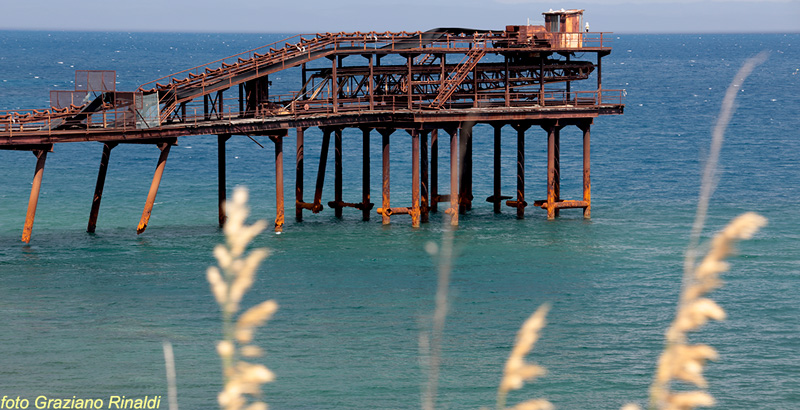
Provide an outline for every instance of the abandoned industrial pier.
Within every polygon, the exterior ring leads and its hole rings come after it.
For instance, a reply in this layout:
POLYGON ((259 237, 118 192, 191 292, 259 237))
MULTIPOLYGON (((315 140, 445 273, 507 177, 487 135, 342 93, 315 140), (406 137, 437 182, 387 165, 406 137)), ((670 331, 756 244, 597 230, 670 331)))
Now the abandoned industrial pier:
POLYGON ((284 226, 283 140, 296 137, 295 213, 300 221, 304 211, 321 212, 324 180, 331 135, 334 141, 335 182, 333 200, 326 203, 339 218, 348 206, 359 210, 367 221, 374 206, 370 201, 370 134, 375 129, 382 137, 382 202, 377 211, 385 225, 396 215, 408 214, 414 228, 427 221, 430 212, 437 212, 440 203, 446 203, 451 223, 457 226, 459 214, 472 209, 472 127, 480 122, 494 127, 493 194, 486 199, 499 213, 503 203, 515 209, 518 218, 523 218, 526 205, 525 182, 525 136, 528 129, 541 127, 547 135, 547 199, 533 202, 554 219, 562 208, 580 208, 588 219, 591 212, 590 156, 590 128, 596 116, 623 114, 623 91, 602 89, 602 58, 611 52, 609 34, 583 31, 582 9, 544 12, 545 25, 507 26, 503 31, 443 28, 422 32, 344 32, 297 36, 155 80, 134 91, 116 91, 115 71, 77 71, 74 91, 52 91, 50 109, 0 112, 0 149, 31 151, 37 158, 22 240, 29 243, 47 154, 58 143, 96 141, 104 144, 87 231, 95 231, 110 153, 117 144, 155 144, 161 151, 138 228, 140 234, 147 226, 170 149, 181 136, 218 135, 219 223, 225 224, 226 142, 232 136, 269 136, 275 146, 277 231, 284 226), (583 197, 574 201, 560 198, 560 129, 576 125, 583 133, 583 197), (362 195, 359 202, 347 203, 342 196, 342 129, 355 128, 362 130, 362 195), (412 144, 412 193, 408 206, 393 206, 390 200, 390 142, 412 144), (517 189, 513 197, 500 193, 500 131, 509 124, 517 133, 517 189), (304 199, 304 132, 311 126, 322 130, 321 151, 312 201, 304 199), (296 90, 289 95, 271 95, 269 76, 290 69, 300 72, 296 90), (438 177, 440 136, 449 147, 450 179, 448 193, 441 192, 438 177), (589 79, 593 72, 597 87, 575 82, 589 79), (594 56, 593 62, 576 60, 577 56, 594 56))

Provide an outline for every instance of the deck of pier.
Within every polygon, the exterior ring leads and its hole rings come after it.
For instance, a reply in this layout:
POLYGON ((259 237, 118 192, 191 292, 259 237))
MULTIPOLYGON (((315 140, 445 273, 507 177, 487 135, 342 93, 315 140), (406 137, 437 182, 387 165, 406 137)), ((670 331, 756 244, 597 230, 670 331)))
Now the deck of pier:
POLYGON ((555 218, 561 208, 581 208, 588 219, 591 213, 590 154, 590 127, 597 116, 623 114, 623 91, 602 89, 602 58, 611 52, 609 33, 567 32, 550 31, 538 26, 510 26, 503 30, 436 29, 426 32, 361 32, 300 35, 158 79, 133 91, 118 91, 114 71, 77 71, 74 91, 52 91, 50 109, 0 112, 0 149, 32 151, 37 159, 22 241, 29 242, 47 153, 60 143, 95 141, 104 144, 87 231, 94 233, 111 149, 122 143, 156 144, 161 151, 137 232, 142 233, 146 228, 169 151, 178 139, 198 135, 218 135, 219 222, 224 223, 226 141, 233 136, 267 135, 275 144, 277 230, 284 228, 283 143, 287 138, 296 138, 296 175, 295 200, 296 218, 302 221, 303 211, 321 212, 325 172, 331 136, 335 146, 335 198, 327 203, 339 218, 346 207, 358 209, 366 221, 374 211, 370 201, 369 138, 372 129, 382 134, 382 204, 376 210, 385 225, 396 215, 408 214, 414 227, 427 221, 429 213, 437 211, 440 203, 447 203, 452 225, 458 225, 458 215, 472 208, 472 126, 482 123, 494 126, 494 191, 487 199, 499 213, 503 203, 513 208, 520 219, 525 216, 525 134, 532 127, 541 127, 548 137, 547 199, 532 203, 546 210, 548 218, 555 218), (583 197, 574 201, 560 198, 560 129, 575 125, 583 131, 583 197), (350 204, 342 199, 342 129, 359 128, 363 133, 362 199, 350 204), (406 206, 392 206, 389 187, 390 142, 412 144, 412 195, 406 206), (500 128, 510 124, 517 132, 517 188, 513 197, 500 194, 500 128), (310 127, 320 127, 323 135, 313 200, 304 200, 303 175, 304 132, 310 127), (438 177, 440 130, 450 148, 449 193, 440 193, 438 177), (270 75, 297 76, 295 91, 288 95, 271 95, 270 75), (398 129, 408 133, 408 138, 391 138, 398 129), (576 61, 576 55, 595 57, 576 61))

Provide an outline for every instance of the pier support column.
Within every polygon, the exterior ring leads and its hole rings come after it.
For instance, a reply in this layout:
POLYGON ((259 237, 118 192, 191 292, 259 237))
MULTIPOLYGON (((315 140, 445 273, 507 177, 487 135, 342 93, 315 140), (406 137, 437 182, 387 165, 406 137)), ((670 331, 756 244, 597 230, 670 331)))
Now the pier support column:
MULTIPOLYGON (((370 217, 369 211, 371 210, 370 195, 370 138, 371 128, 366 127, 361 129, 362 131, 362 201, 361 208, 363 221, 369 221, 370 217)), ((370 62, 372 61, 370 56, 370 62)))
POLYGON ((52 150, 52 144, 47 149, 35 150, 31 152, 37 157, 37 161, 27 210, 25 223, 23 229, 22 242, 29 243, 31 238, 32 229, 35 217, 41 185, 46 158, 48 151, 52 150))
POLYGON ((472 208, 472 133, 473 123, 464 123, 460 129, 460 161, 461 165, 460 170, 459 213, 464 214, 472 208))
POLYGON ((302 213, 303 209, 301 205, 304 201, 303 199, 304 157, 304 132, 305 128, 301 127, 297 127, 296 130, 296 176, 295 180, 296 184, 295 189, 295 193, 296 203, 295 201, 296 221, 301 222, 303 217, 302 213))
POLYGON ((231 135, 218 135, 218 206, 219 228, 223 227, 227 218, 226 215, 226 207, 225 209, 227 188, 226 183, 226 143, 230 136, 231 135))
POLYGON ((517 219, 524 219, 524 211, 527 204, 525 200, 525 132, 531 125, 523 122, 518 124, 512 124, 513 128, 517 131, 517 196, 514 205, 516 208, 517 219))
POLYGON ((87 230, 88 233, 93 233, 95 232, 104 185, 107 173, 108 164, 111 150, 118 145, 115 143, 104 143, 96 184, 95 190, 93 198, 87 230))
POLYGON ((547 195, 546 206, 548 219, 551 220, 558 216, 558 210, 555 205, 560 199, 560 129, 563 128, 554 122, 542 126, 548 133, 547 177, 547 195))
POLYGON ((171 146, 176 143, 176 139, 171 139, 157 144, 157 145, 161 152, 159 158, 143 212, 137 229, 137 234, 141 234, 146 230, 152 210, 158 189, 160 183, 171 146))
POLYGON ((392 129, 378 129, 382 137, 382 207, 379 212, 382 216, 382 222, 385 226, 390 223, 391 210, 390 199, 390 135, 396 130, 392 129))
POLYGON ((335 191, 334 206, 335 217, 341 219, 343 214, 342 209, 343 198, 342 197, 342 181, 343 177, 342 160, 342 129, 337 127, 334 131, 334 146, 335 162, 334 187, 335 191))
POLYGON ((322 209, 321 200, 324 182, 330 139, 331 128, 322 128, 323 136, 321 149, 319 166, 317 176, 315 193, 312 212, 319 213, 322 209))
POLYGON ((501 200, 502 202, 501 193, 501 136, 503 124, 493 124, 494 132, 493 168, 493 194, 492 198, 493 206, 493 213, 501 213, 501 200))
POLYGON ((420 190, 421 186, 420 169, 420 131, 416 129, 411 129, 412 145, 412 204, 410 212, 412 221, 412 228, 419 228, 420 224, 420 190))
POLYGON ((438 129, 431 130, 430 168, 430 212, 434 213, 438 212, 439 192, 438 191, 438 129))
POLYGON ((430 201, 429 190, 429 178, 428 131, 421 131, 420 152, 421 161, 420 162, 421 183, 420 187, 421 191, 421 200, 420 204, 421 218, 421 222, 425 223, 429 222, 429 205, 430 201))
POLYGON ((591 120, 589 120, 578 126, 583 132, 583 201, 587 203, 584 209, 584 218, 588 219, 591 218, 591 192, 590 169, 590 136, 591 120))
POLYGON ((450 207, 447 212, 451 215, 451 226, 458 226, 459 202, 459 151, 458 128, 454 128, 446 130, 450 137, 450 193, 449 197, 450 203, 450 207))
POLYGON ((285 210, 284 207, 284 184, 283 161, 283 136, 270 136, 270 139, 273 141, 275 150, 275 156, 276 204, 276 217, 274 227, 275 232, 283 232, 285 210))

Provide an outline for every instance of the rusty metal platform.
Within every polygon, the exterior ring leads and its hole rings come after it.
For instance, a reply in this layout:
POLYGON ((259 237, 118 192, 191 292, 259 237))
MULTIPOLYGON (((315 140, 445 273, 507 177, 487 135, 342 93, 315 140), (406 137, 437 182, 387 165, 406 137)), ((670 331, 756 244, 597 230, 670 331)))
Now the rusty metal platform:
POLYGON ((483 122, 495 127, 495 192, 487 199, 498 213, 503 196, 499 193, 499 153, 500 127, 511 124, 517 131, 518 185, 515 199, 507 202, 524 218, 524 153, 525 131, 532 126, 541 126, 548 134, 548 199, 533 204, 545 208, 552 219, 563 208, 581 208, 589 218, 591 206, 589 175, 589 128, 597 116, 623 114, 624 91, 602 89, 602 58, 611 52, 609 33, 580 32, 581 10, 545 13, 546 26, 509 26, 499 32, 449 28, 418 32, 350 32, 300 35, 154 80, 133 91, 116 91, 114 71, 77 71, 74 91, 52 91, 50 109, 0 112, 0 149, 29 150, 38 157, 23 239, 29 242, 46 154, 58 143, 95 141, 103 143, 103 154, 88 230, 94 232, 110 150, 119 143, 153 143, 162 150, 138 230, 140 234, 146 227, 170 147, 180 138, 195 135, 219 135, 220 224, 224 223, 225 141, 233 135, 269 135, 276 145, 277 207, 276 230, 283 227, 283 141, 292 129, 297 140, 296 171, 299 183, 296 189, 296 218, 301 221, 303 210, 322 211, 321 197, 330 138, 333 132, 336 146, 335 200, 329 203, 339 217, 345 207, 355 207, 369 220, 369 132, 375 128, 383 137, 384 186, 382 206, 377 210, 386 224, 394 214, 410 214, 413 227, 426 220, 439 202, 450 201, 451 223, 457 224, 459 214, 472 208, 472 125, 483 122), (559 130, 572 124, 584 131, 584 198, 573 202, 559 199, 559 130), (406 130, 411 137, 414 187, 410 207, 392 207, 388 197, 389 139, 395 130, 406 130), (360 203, 345 203, 341 197, 341 129, 358 127, 364 131, 364 195, 360 203), (323 132, 322 149, 313 203, 303 201, 302 172, 303 132, 310 127, 320 127, 323 132), (435 156, 439 130, 445 131, 451 143, 451 169, 450 194, 439 196, 435 156), (281 72, 283 84, 290 75, 297 76, 295 91, 287 95, 271 95, 269 76, 281 72), (594 61, 574 60, 578 55, 594 57, 594 61), (583 85, 593 75, 597 86, 583 85))

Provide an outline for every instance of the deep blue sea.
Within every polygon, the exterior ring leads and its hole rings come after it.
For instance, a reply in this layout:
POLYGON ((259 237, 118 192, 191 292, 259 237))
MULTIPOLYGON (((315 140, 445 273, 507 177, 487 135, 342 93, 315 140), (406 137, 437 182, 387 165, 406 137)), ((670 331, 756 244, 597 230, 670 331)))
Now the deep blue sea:
MULTIPOLYGON (((592 129, 592 220, 584 220, 579 210, 564 210, 556 221, 547 221, 545 211, 529 206, 524 220, 516 220, 510 207, 497 216, 482 198, 491 195, 492 128, 481 124, 474 129, 475 206, 457 228, 449 310, 443 340, 438 409, 468 409, 493 406, 502 369, 520 325, 541 303, 552 302, 548 324, 529 359, 547 368, 549 374, 509 396, 509 404, 532 398, 547 398, 560 409, 617 409, 626 402, 646 403, 649 385, 678 296, 683 259, 699 191, 701 169, 709 149, 711 130, 728 84, 745 59, 767 49, 770 58, 753 72, 739 92, 736 112, 727 132, 705 237, 745 210, 759 212, 771 221, 754 239, 740 244, 722 288, 711 295, 728 313, 727 321, 710 323, 691 340, 715 346, 721 358, 705 368, 710 390, 720 409, 800 409, 800 34, 702 35, 614 35, 613 53, 603 59, 604 88, 627 90, 625 115, 598 118, 592 129)), ((171 152, 148 230, 138 237, 136 229, 159 152, 154 146, 126 145, 113 149, 96 234, 85 233, 102 146, 96 142, 59 145, 48 155, 31 244, 19 242, 36 158, 28 152, 0 151, 0 395, 97 398, 167 394, 161 341, 171 341, 175 350, 179 403, 182 409, 213 409, 222 380, 214 345, 220 337, 220 315, 205 278, 213 247, 223 239, 217 225, 216 136, 181 138, 171 152)), ((416 409, 427 377, 420 363, 419 334, 430 329, 437 281, 436 262, 424 251, 427 242, 441 242, 445 217, 441 212, 416 231, 404 215, 383 227, 377 214, 366 224, 352 208, 338 221, 330 208, 297 224, 289 206, 284 234, 262 233, 255 245, 272 249, 245 303, 275 298, 282 308, 256 338, 267 354, 262 360, 278 377, 265 387, 265 399, 273 409, 416 409)), ((47 108, 51 89, 72 90, 75 69, 117 70, 118 90, 130 90, 157 77, 279 40, 283 35, 221 34, 30 32, 0 31, 0 109, 47 108)), ((275 218, 273 151, 269 139, 257 137, 265 150, 241 135, 228 142, 228 186, 246 185, 251 191, 252 220, 275 218)), ((578 200, 581 190, 581 133, 573 127, 562 130, 562 198, 578 200)), ((528 131, 526 175, 529 199, 546 197, 545 131, 528 131)), ((392 148, 392 196, 395 207, 410 199, 410 141, 397 132, 392 148)), ((345 130, 345 201, 360 199, 360 131, 345 130)), ((515 132, 508 126, 503 131, 503 191, 509 196, 515 187, 515 132)), ((311 196, 322 133, 315 129, 306 131, 306 197, 311 196)), ((290 131, 285 157, 287 206, 293 204, 294 133, 290 131)), ((372 197, 379 199, 380 173, 378 133, 372 133, 372 197)), ((299 81, 291 74, 271 76, 275 93, 294 88, 299 81)), ((332 199, 333 168, 330 164, 323 202, 332 199)), ((446 192, 447 166, 442 161, 441 184, 446 192)))

